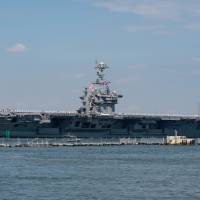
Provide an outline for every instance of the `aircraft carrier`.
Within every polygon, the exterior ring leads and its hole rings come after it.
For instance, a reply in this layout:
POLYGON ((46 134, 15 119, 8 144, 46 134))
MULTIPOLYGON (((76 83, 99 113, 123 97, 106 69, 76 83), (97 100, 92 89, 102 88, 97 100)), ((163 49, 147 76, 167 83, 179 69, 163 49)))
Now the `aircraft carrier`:
POLYGON ((61 138, 74 136, 81 138, 123 138, 127 137, 138 138, 142 138, 157 137, 162 138, 170 135, 174 135, 174 132, 178 132, 179 135, 195 138, 200 138, 200 118, 197 116, 183 116, 161 115, 153 115, 119 114, 115 113, 115 106, 120 98, 124 97, 122 95, 110 90, 110 82, 104 79, 105 72, 108 68, 108 66, 102 62, 96 64, 95 68, 97 77, 95 81, 91 83, 84 89, 83 94, 80 98, 83 105, 74 113, 65 112, 61 113, 43 112, 15 112, 17 111, 7 109, 0 112, 0 137, 15 138, 61 138))

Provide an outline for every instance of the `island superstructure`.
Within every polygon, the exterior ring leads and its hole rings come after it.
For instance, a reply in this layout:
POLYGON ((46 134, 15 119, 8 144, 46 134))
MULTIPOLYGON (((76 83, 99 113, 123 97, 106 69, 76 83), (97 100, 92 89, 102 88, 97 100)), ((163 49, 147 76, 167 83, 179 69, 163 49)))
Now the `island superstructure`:
POLYGON ((80 98, 82 101, 82 106, 78 111, 80 114, 91 115, 105 114, 112 115, 115 113, 115 106, 118 102, 118 98, 122 98, 122 95, 118 94, 114 91, 111 91, 109 85, 111 82, 104 79, 104 71, 108 68, 109 68, 107 65, 102 62, 96 65, 96 72, 97 78, 95 82, 90 84, 89 87, 85 87, 84 94, 80 98))
POLYGON ((152 137, 166 137, 174 134, 174 131, 177 131, 179 135, 195 138, 200 138, 200 118, 197 116, 184 116, 162 115, 117 114, 114 107, 123 96, 110 89, 111 82, 105 79, 105 71, 109 68, 104 62, 96 63, 95 69, 97 77, 95 81, 90 83, 87 87, 84 88, 83 94, 80 98, 82 103, 81 107, 77 111, 72 113, 70 112, 18 112, 10 110, 5 110, 0 113, 0 137, 27 138, 59 138, 71 136, 74 136, 82 138, 112 138, 131 137, 135 138, 152 137))

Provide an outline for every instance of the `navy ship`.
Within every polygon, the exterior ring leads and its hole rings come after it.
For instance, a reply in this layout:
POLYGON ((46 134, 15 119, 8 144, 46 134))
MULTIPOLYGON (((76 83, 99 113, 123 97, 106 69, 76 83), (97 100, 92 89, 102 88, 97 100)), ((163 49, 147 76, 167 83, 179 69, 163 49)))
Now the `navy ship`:
POLYGON ((194 138, 200 138, 200 118, 197 116, 183 116, 161 115, 153 115, 119 114, 115 112, 115 106, 123 96, 114 91, 111 91, 110 86, 111 83, 104 78, 105 72, 109 67, 104 62, 96 63, 95 69, 97 77, 95 81, 91 83, 84 89, 83 94, 80 98, 82 103, 82 105, 77 111, 72 113, 68 112, 59 113, 41 112, 18 112, 11 110, 2 110, 0 113, 0 137, 27 138, 61 138, 68 137, 91 138, 123 138, 127 137, 138 138, 157 137, 162 138, 171 135, 176 131, 181 135, 194 138))

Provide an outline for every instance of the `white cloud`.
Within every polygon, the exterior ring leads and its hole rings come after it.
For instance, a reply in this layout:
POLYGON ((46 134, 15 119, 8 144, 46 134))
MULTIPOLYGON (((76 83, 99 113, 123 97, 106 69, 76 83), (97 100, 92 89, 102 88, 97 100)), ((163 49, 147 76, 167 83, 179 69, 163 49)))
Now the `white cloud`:
POLYGON ((24 44, 20 43, 17 43, 11 47, 7 49, 8 52, 15 53, 23 53, 27 51, 28 49, 24 44))
POLYGON ((131 13, 135 15, 142 16, 147 18, 166 19, 176 20, 193 16, 199 16, 200 14, 200 1, 196 0, 91 0, 92 3, 96 6, 104 8, 112 12, 131 13))
POLYGON ((96 6, 102 7, 113 12, 123 12, 132 13, 136 15, 147 17, 167 18, 167 19, 180 17, 179 16, 181 11, 178 11, 178 7, 176 3, 176 1, 172 1, 154 0, 146 0, 140 1, 142 0, 126 0, 120 1, 122 0, 106 0, 108 1, 100 0, 96 0, 95 3, 96 6))
MULTIPOLYGON (((89 1, 93 6, 104 9, 111 12, 115 13, 128 14, 134 16, 138 16, 143 19, 139 21, 143 24, 130 25, 126 26, 125 30, 131 32, 147 32, 158 35, 174 35, 185 30, 200 31, 200 0, 83 0, 85 1, 89 1)), ((133 23, 136 21, 134 19, 133 23)))

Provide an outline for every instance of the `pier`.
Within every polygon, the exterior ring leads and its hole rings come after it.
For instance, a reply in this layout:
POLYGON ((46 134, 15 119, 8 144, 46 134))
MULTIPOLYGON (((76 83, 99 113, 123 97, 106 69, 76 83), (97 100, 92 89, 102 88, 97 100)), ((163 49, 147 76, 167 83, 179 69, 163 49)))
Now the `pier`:
POLYGON ((52 139, 48 138, 44 139, 39 138, 31 139, 16 139, 0 138, 0 148, 23 148, 27 147, 32 148, 38 148, 69 147, 74 147, 95 146, 113 146, 134 145, 200 145, 200 138, 194 139, 190 139, 186 140, 185 137, 182 143, 180 140, 175 141, 175 142, 171 140, 170 141, 166 138, 135 138, 105 139, 92 139, 94 138, 87 139, 83 139, 75 138, 74 140, 56 139, 58 138, 52 139), (187 141, 193 141, 191 142, 185 142, 187 141))

